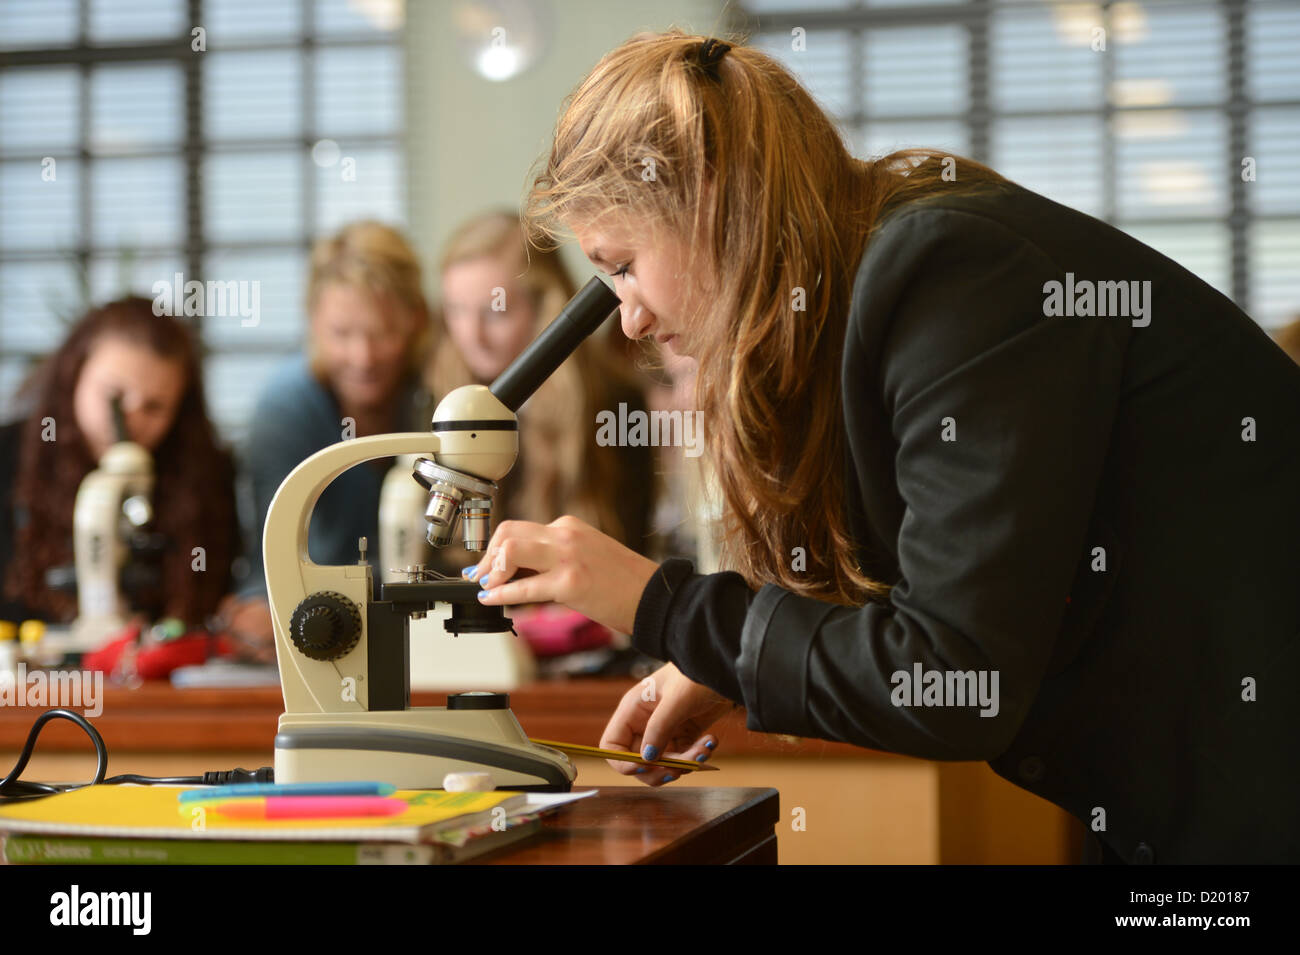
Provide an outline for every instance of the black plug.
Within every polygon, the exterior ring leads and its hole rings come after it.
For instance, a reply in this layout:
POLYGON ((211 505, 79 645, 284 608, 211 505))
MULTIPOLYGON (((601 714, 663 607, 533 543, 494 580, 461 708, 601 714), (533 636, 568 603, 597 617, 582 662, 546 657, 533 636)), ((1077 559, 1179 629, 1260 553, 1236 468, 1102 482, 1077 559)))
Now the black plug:
POLYGON ((272 767, 262 767, 252 771, 241 768, 227 771, 210 771, 203 774, 202 785, 227 785, 245 783, 274 783, 274 773, 272 767))

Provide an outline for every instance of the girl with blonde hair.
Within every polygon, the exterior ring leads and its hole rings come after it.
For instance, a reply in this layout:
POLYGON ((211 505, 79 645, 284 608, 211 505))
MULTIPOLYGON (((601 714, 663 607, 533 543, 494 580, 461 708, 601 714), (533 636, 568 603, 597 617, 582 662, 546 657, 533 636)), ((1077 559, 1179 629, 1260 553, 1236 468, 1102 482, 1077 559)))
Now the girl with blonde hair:
MULTIPOLYGON (((1191 273, 1113 227, 1035 194, 964 158, 917 150, 868 161, 851 157, 833 124, 787 70, 759 50, 675 31, 635 37, 605 56, 568 100, 525 211, 536 232, 556 238, 571 231, 592 262, 615 277, 625 333, 695 357, 708 449, 725 503, 724 573, 699 575, 683 560, 654 564, 574 518, 501 524, 475 569, 485 605, 552 599, 631 634, 635 647, 669 663, 654 675, 656 691, 628 690, 600 745, 704 760, 718 741, 707 729, 734 701, 747 707, 749 729, 836 740, 937 760, 987 760, 998 774, 1089 822, 1103 806, 1107 823, 1093 847, 1111 862, 1280 862, 1300 859, 1300 782, 1287 759, 1300 697, 1270 677, 1300 664, 1300 605, 1293 586, 1300 558, 1300 371, 1249 316, 1191 273)), ((675 774, 615 763, 656 786, 675 774)))
MULTIPOLYGON (((400 231, 378 222, 358 221, 317 242, 312 251, 307 296, 309 330, 306 353, 289 360, 277 370, 259 398, 251 422, 244 457, 251 484, 256 521, 249 536, 248 559, 251 571, 240 591, 243 599, 227 607, 227 624, 234 633, 261 647, 263 659, 275 658, 262 555, 262 530, 271 500, 288 473, 310 455, 345 438, 428 429, 433 407, 421 381, 429 322, 418 257, 400 231)), ((394 459, 377 459, 346 470, 328 486, 317 501, 310 523, 308 549, 313 561, 331 566, 356 562, 358 537, 378 540, 378 507, 383 480, 394 459)), ((379 578, 378 547, 370 547, 370 560, 379 578)))

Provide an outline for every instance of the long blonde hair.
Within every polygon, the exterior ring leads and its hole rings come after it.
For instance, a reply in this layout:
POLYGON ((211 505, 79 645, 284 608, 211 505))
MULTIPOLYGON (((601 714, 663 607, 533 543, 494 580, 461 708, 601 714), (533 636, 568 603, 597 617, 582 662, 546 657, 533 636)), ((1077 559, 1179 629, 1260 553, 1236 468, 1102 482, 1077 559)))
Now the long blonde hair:
MULTIPOLYGON (((509 516, 545 523, 570 512, 634 548, 645 543, 630 539, 631 528, 623 527, 617 500, 624 481, 619 471, 619 455, 606 450, 600 454, 595 444, 595 413, 609 404, 611 393, 633 387, 594 340, 587 340, 540 386, 519 414, 528 423, 520 429, 521 474, 515 477, 509 516)), ((507 264, 534 305, 536 316, 533 338, 552 322, 577 289, 560 256, 553 250, 528 250, 518 213, 501 210, 484 213, 462 223, 447 240, 438 266, 441 274, 457 263, 488 257, 507 264)), ((440 334, 425 382, 438 400, 457 387, 474 382, 474 377, 450 334, 440 334)))
POLYGON ((957 181, 947 181, 930 151, 908 149, 871 163, 851 157, 836 127, 788 71, 772 57, 737 43, 715 63, 701 57, 704 38, 673 30, 659 34, 639 34, 605 56, 567 100, 550 151, 534 176, 523 214, 534 241, 549 244, 607 217, 692 242, 693 269, 682 298, 698 361, 697 400, 704 415, 707 451, 724 501, 722 560, 755 587, 771 582, 802 595, 853 606, 888 593, 888 583, 871 578, 860 565, 848 523, 840 364, 855 275, 870 234, 892 204, 1005 182, 995 172, 970 160, 952 156, 957 181), (794 546, 807 553, 807 571, 795 572, 789 562, 794 546))

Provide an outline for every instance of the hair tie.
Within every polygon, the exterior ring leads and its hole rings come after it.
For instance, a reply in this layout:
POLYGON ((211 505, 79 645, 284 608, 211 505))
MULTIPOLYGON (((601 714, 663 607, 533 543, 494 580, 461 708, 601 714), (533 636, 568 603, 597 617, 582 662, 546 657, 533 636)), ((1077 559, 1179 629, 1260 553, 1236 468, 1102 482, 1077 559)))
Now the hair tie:
POLYGON ((717 67, 723 56, 733 47, 729 43, 713 38, 708 38, 702 42, 698 50, 698 58, 701 65, 708 73, 716 78, 720 78, 717 67))

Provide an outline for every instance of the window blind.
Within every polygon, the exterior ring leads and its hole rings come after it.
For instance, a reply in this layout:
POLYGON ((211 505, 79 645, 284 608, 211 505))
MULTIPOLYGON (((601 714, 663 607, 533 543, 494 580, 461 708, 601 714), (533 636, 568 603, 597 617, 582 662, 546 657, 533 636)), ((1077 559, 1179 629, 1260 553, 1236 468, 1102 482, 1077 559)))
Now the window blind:
POLYGON ((259 282, 259 322, 248 328, 238 315, 191 316, 203 342, 209 410, 227 439, 238 441, 268 371, 303 344, 306 255, 315 237, 361 216, 401 224, 405 219, 402 78, 401 4, 371 0, 6 0, 0 6, 0 280, 0 392, 7 403, 26 369, 60 342, 68 326, 88 305, 132 292, 150 297, 156 281, 259 282), (202 28, 204 50, 194 50, 194 28, 202 28), (41 175, 48 159, 54 161, 53 177, 41 175))
POLYGON ((1268 329, 1300 316, 1300 4, 1278 0, 1151 0, 1104 3, 991 0, 907 2, 903 0, 748 0, 736 22, 759 46, 784 61, 841 125, 851 149, 864 158, 909 146, 929 146, 968 154, 1033 190, 1111 222, 1183 264, 1234 300, 1268 329), (1255 179, 1242 181, 1243 160, 1253 161, 1255 179), (1100 30, 1106 49, 1093 49, 1100 30))

